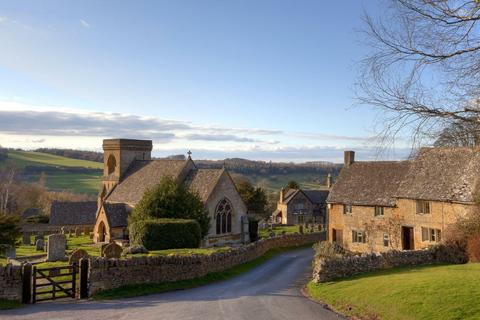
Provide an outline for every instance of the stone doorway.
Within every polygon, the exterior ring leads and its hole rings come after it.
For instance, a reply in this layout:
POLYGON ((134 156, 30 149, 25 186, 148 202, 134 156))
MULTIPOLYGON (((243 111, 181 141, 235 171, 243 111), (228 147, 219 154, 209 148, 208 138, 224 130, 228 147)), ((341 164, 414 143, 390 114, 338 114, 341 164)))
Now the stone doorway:
POLYGON ((99 237, 99 242, 105 242, 105 224, 102 220, 99 225, 98 231, 99 237))
POLYGON ((402 250, 414 250, 414 228, 412 227, 402 227, 402 250))

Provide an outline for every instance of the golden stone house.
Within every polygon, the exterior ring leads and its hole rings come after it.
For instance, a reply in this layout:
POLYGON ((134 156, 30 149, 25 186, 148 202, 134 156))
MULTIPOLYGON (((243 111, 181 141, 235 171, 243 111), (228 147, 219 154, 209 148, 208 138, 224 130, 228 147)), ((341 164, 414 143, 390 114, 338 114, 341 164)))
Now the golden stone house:
MULTIPOLYGON (((280 191, 280 198, 277 204, 277 209, 272 214, 273 223, 289 225, 312 223, 325 225, 326 219, 326 200, 330 190, 312 190, 290 189, 285 192, 283 187, 280 191)), ((331 177, 327 180, 331 183, 331 177)))
POLYGON ((205 210, 209 212, 211 217, 211 223, 210 232, 204 240, 205 246, 245 243, 249 242, 248 221, 246 217, 247 209, 236 188, 226 168, 220 169, 198 169, 190 156, 185 160, 151 160, 152 141, 148 140, 116 139, 108 139, 103 141, 104 158, 104 174, 98 198, 98 210, 95 222, 94 237, 94 242, 109 242, 115 239, 126 239, 128 235, 128 215, 140 200, 147 188, 157 185, 164 176, 169 175, 179 182, 188 184, 192 190, 198 192, 201 198, 205 203, 205 210))
POLYGON ((440 242, 447 228, 461 217, 465 217, 468 213, 477 208, 476 203, 479 198, 477 193, 480 174, 480 148, 464 147, 462 148, 423 148, 414 160, 408 161, 354 161, 354 151, 346 151, 344 166, 327 199, 329 240, 359 252, 419 249, 440 242))

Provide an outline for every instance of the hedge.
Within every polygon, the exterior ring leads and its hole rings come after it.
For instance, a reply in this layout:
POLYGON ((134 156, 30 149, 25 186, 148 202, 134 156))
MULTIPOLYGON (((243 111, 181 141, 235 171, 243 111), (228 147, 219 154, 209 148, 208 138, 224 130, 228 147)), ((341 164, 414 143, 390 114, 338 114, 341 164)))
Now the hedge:
POLYGON ((201 236, 201 231, 199 223, 195 220, 177 219, 155 219, 153 220, 145 220, 132 223, 129 227, 130 241, 131 245, 143 245, 149 250, 160 250, 180 248, 197 248, 200 246, 201 236))

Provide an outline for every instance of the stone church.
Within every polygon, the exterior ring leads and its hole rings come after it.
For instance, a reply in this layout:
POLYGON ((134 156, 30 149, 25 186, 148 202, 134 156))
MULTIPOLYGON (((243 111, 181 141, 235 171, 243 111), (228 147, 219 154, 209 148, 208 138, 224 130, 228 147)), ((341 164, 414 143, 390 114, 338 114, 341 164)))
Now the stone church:
POLYGON ((98 209, 95 222, 94 237, 94 242, 110 242, 116 239, 128 239, 128 216, 135 206, 141 199, 146 190, 158 184, 163 177, 169 175, 179 182, 188 184, 190 189, 198 193, 205 204, 205 210, 210 214, 211 220, 210 232, 202 242, 205 246, 249 243, 248 221, 246 216, 247 209, 226 168, 218 169, 198 169, 190 156, 185 160, 151 160, 152 140, 112 139, 107 139, 103 142, 104 158, 104 172, 101 186, 98 197, 98 209))

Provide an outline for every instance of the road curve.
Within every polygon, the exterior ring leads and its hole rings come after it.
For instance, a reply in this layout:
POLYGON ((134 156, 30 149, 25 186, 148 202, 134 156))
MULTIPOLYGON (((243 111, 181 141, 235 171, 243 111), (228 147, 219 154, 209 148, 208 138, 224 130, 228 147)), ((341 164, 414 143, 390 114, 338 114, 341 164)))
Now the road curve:
POLYGON ((301 287, 308 282, 311 271, 311 263, 314 253, 313 249, 302 249, 278 255, 261 265, 235 278, 203 287, 133 298, 105 301, 69 300, 65 299, 53 302, 43 302, 19 309, 0 311, 0 318, 11 319, 93 319, 177 319, 246 319, 250 320, 265 319, 313 319, 317 320, 326 319, 346 319, 304 297, 300 291, 301 287))

